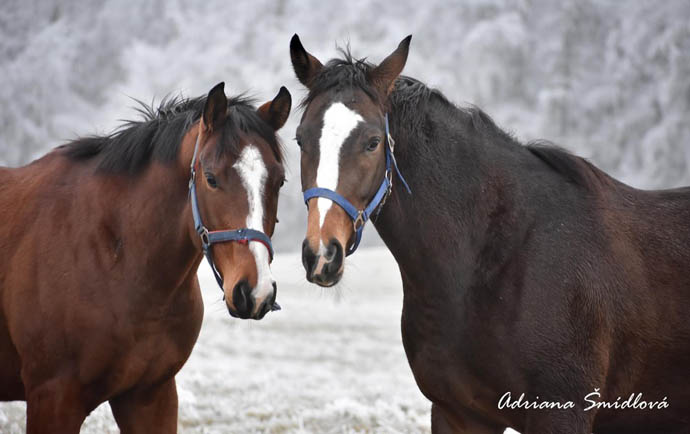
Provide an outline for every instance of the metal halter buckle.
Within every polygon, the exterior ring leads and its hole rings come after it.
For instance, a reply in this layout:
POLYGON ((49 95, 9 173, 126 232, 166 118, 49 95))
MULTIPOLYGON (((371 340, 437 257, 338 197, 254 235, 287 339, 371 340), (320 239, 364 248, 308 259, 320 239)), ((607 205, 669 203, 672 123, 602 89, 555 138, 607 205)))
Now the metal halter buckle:
POLYGON ((353 226, 356 233, 358 231, 364 226, 365 222, 363 216, 363 211, 358 211, 358 213, 357 217, 353 222, 353 226))
POLYGON ((392 193, 393 181, 393 174, 392 170, 388 169, 385 174, 385 176, 388 182, 388 185, 386 191, 381 200, 381 201, 377 207, 377 214, 379 213, 382 208, 385 204, 388 198, 391 194, 392 193))
POLYGON ((208 230, 206 227, 202 227, 199 233, 202 244, 202 245, 205 249, 206 247, 210 246, 210 242, 208 230))

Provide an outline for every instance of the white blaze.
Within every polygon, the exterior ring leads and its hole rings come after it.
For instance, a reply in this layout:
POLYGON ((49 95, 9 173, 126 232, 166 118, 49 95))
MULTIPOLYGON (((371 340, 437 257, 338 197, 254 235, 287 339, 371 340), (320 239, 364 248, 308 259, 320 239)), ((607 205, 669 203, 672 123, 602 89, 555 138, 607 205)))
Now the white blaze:
MULTIPOLYGON (((267 170, 260 152, 255 146, 249 144, 243 150, 239 158, 233 166, 239 174, 243 185, 247 193, 249 210, 246 222, 246 227, 260 231, 264 231, 263 222, 264 217, 263 200, 264 185, 267 175, 267 170)), ((254 257, 257 269, 257 284, 253 291, 256 302, 255 306, 258 308, 265 298, 273 294, 273 280, 269 264, 269 252, 265 245, 257 241, 251 241, 248 246, 254 257)))
MULTIPOLYGON (((325 111, 320 140, 320 154, 316 180, 316 186, 336 191, 339 175, 339 160, 341 147, 350 134, 363 119, 360 115, 340 102, 335 102, 325 111)), ((325 198, 318 198, 317 203, 319 212, 320 228, 323 227, 325 217, 333 202, 325 198)))

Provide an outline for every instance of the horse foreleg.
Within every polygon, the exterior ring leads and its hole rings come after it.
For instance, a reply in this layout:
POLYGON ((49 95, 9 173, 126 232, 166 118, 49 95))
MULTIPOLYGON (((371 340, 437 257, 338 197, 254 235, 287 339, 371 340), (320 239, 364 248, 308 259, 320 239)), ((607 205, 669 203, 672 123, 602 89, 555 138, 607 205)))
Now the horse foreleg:
POLYGON ((27 434, 42 434, 46 433, 57 434, 78 434, 82 424, 87 415, 87 411, 81 395, 81 386, 75 381, 71 379, 53 379, 31 389, 27 394, 27 434))
POLYGON ((431 413, 431 428, 432 434, 500 434, 504 432, 505 428, 491 425, 483 421, 467 412, 457 412, 449 413, 437 404, 432 404, 431 413))
POLYGON ((136 389, 114 398, 109 401, 115 421, 123 434, 152 433, 169 434, 177 432, 177 424, 178 402, 175 379, 174 377, 159 385, 143 390, 136 389))

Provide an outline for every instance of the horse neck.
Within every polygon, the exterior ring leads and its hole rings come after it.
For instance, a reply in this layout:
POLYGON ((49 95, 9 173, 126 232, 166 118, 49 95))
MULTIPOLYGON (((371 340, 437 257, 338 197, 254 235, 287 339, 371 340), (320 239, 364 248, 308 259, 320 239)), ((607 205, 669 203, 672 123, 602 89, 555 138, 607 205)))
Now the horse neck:
POLYGON ((190 177, 189 166, 194 143, 187 134, 181 145, 177 162, 173 164, 165 164, 155 161, 142 173, 137 178, 127 190, 125 201, 130 206, 123 210, 122 219, 128 223, 130 230, 138 232, 133 241, 147 257, 144 263, 150 273, 147 274, 153 283, 169 288, 177 288, 194 276, 202 258, 201 250, 195 243, 192 213, 188 193, 188 184, 190 177))
MULTIPOLYGON (((379 218, 374 220, 375 227, 400 266, 404 278, 416 287, 436 291, 475 286, 478 267, 485 265, 496 270, 509 259, 514 249, 519 246, 532 218, 529 208, 518 204, 522 187, 516 167, 524 156, 522 148, 514 143, 498 143, 506 138, 502 137, 496 142, 487 141, 482 132, 474 130, 459 119, 429 119, 429 128, 405 128, 410 123, 397 117, 394 107, 391 112, 391 130, 396 142, 396 159, 401 172, 412 188, 412 195, 408 194, 399 179, 394 179, 393 193, 381 210, 379 218)), ((483 270, 485 278, 492 270, 483 270)))

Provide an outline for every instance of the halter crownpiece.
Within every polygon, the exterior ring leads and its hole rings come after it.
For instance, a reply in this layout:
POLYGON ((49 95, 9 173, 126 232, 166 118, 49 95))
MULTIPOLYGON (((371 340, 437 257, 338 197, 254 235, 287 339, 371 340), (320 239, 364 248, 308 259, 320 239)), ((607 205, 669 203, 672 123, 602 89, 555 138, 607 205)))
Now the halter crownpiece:
MULTIPOLYGON (((256 241, 262 243, 267 249, 269 253, 269 262, 273 260, 274 252, 270 238, 262 231, 249 228, 244 228, 233 230, 223 230, 209 231, 204 225, 202 221, 198 204, 195 181, 196 177, 196 165, 201 133, 199 132, 197 136, 190 168, 189 192, 191 204, 193 220, 196 231, 200 238, 203 252, 211 268, 215 278, 222 292, 223 290, 223 279, 218 270, 213 259, 211 247, 214 244, 229 242, 237 242, 241 244, 248 245, 250 241, 256 241)), ((276 301, 271 308, 272 311, 281 310, 281 306, 276 301)))
POLYGON ((369 203, 363 210, 359 210, 343 196, 333 190, 318 187, 310 188, 302 193, 306 205, 311 198, 318 197, 322 197, 330 200, 337 204, 346 212, 353 222, 353 226, 355 233, 355 241, 345 254, 348 256, 355 252, 361 241, 363 230, 366 223, 374 212, 384 204, 387 198, 392 193, 393 169, 409 194, 413 194, 412 193, 407 183, 400 172, 395 159, 394 152, 395 142, 390 133, 388 118, 388 114, 384 114, 385 126, 385 159, 386 169, 384 178, 377 191, 369 203))

